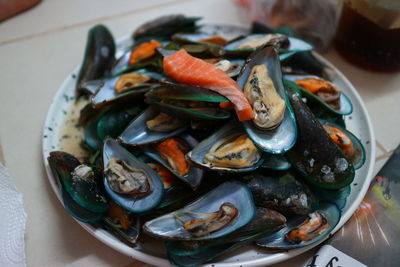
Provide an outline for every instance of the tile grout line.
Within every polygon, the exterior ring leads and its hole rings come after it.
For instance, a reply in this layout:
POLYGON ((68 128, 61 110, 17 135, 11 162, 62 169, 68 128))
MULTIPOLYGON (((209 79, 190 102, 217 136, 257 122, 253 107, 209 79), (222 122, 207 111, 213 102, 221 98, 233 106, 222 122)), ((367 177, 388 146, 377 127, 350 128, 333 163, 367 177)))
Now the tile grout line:
POLYGON ((135 10, 132 10, 109 16, 105 16, 98 18, 78 23, 60 27, 42 32, 37 33, 23 36, 3 41, 0 41, 0 46, 32 39, 38 37, 49 35, 59 32, 65 31, 83 26, 93 24, 91 23, 106 21, 114 19, 120 17, 125 17, 134 14, 140 13, 156 8, 167 6, 173 4, 179 4, 177 3, 192 1, 190 0, 175 0, 166 3, 160 4, 155 5, 135 10))
POLYGON ((377 140, 375 140, 376 142, 377 147, 385 154, 385 153, 389 153, 388 152, 382 144, 377 140))
POLYGON ((1 143, 0 144, 0 164, 4 166, 5 166, 5 162, 2 148, 1 143))
POLYGON ((376 163, 378 161, 384 160, 388 158, 393 154, 394 150, 391 150, 391 151, 383 153, 383 154, 375 158, 376 163))

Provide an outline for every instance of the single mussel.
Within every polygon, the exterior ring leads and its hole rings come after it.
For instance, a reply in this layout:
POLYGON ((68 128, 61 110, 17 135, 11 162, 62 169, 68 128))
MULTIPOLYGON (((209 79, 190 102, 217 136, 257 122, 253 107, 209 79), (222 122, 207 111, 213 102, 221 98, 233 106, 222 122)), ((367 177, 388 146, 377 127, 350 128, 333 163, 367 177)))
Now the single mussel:
POLYGON ((280 51, 282 57, 281 60, 286 59, 292 55, 297 52, 302 52, 309 51, 313 49, 312 45, 300 39, 292 37, 277 33, 271 33, 267 34, 251 34, 244 38, 234 42, 231 42, 224 46, 224 56, 235 57, 246 57, 257 49, 264 46, 269 45, 273 46, 280 51))
POLYGON ((198 144, 198 143, 194 138, 189 135, 185 134, 181 134, 181 135, 171 138, 166 139, 158 143, 153 144, 148 146, 144 148, 144 153, 151 158, 160 163, 168 169, 175 175, 183 181, 188 184, 195 190, 200 184, 202 180, 204 171, 200 169, 190 165, 186 158, 186 153, 198 144))
POLYGON ((79 72, 76 85, 76 90, 79 92, 86 92, 92 95, 92 91, 85 89, 82 85, 88 81, 100 79, 106 77, 110 74, 111 68, 115 60, 115 45, 113 37, 108 29, 103 25, 96 25, 90 29, 88 35, 86 44, 86 48, 82 65, 79 72))
POLYGON ((184 123, 185 121, 176 117, 171 116, 167 114, 163 115, 160 119, 160 112, 157 108, 150 106, 142 113, 132 121, 119 137, 119 140, 126 144, 133 145, 141 145, 161 141, 176 135, 184 131, 187 127, 184 123))
POLYGON ((364 147, 358 138, 353 134, 347 130, 334 123, 325 120, 319 119, 322 125, 325 130, 329 135, 336 145, 340 147, 342 151, 351 162, 356 170, 362 167, 366 159, 364 147))
POLYGON ((251 194, 246 185, 235 181, 223 183, 195 201, 181 209, 154 219, 145 223, 143 227, 144 231, 150 235, 160 238, 172 240, 206 240, 213 239, 224 236, 234 231, 247 224, 255 216, 255 208, 251 194))
POLYGON ((127 210, 134 213, 141 213, 149 211, 157 207, 161 200, 163 195, 164 189, 163 183, 159 176, 146 164, 135 157, 115 141, 109 138, 104 141, 103 153, 104 171, 105 176, 104 181, 105 188, 110 197, 122 207, 127 210))
POLYGON ((251 54, 243 68, 237 80, 238 85, 244 92, 246 96, 252 104, 253 109, 257 115, 256 120, 244 122, 245 129, 251 140, 261 149, 266 152, 277 154, 283 153, 289 150, 294 144, 296 140, 296 125, 293 112, 282 83, 282 75, 279 60, 275 50, 272 46, 266 46, 256 50, 255 52, 251 54))
POLYGON ((95 94, 91 98, 92 105, 96 108, 100 108, 106 105, 112 104, 116 101, 130 97, 141 95, 148 91, 153 86, 157 85, 162 82, 166 80, 166 77, 158 73, 142 70, 138 71, 129 73, 116 76, 112 78, 98 81, 98 86, 95 94))
POLYGON ((133 38, 134 40, 150 38, 169 39, 174 33, 179 32, 193 32, 196 28, 195 21, 202 19, 198 17, 188 17, 178 14, 180 15, 168 15, 159 17, 145 23, 137 28, 133 34, 133 38))
POLYGON ((131 47, 124 51, 120 57, 116 60, 111 70, 111 74, 114 76, 133 71, 139 69, 153 69, 158 70, 162 68, 162 60, 157 50, 159 48, 164 46, 167 42, 161 42, 154 40, 136 43, 131 47))
POLYGON ((316 205, 317 199, 307 185, 297 180, 292 172, 286 172, 266 175, 261 172, 257 172, 244 177, 248 181, 247 183, 252 193, 257 206, 266 207, 276 210, 286 215, 294 215, 292 214, 303 215, 312 212, 316 205))
POLYGON ((113 233, 124 242, 131 246, 135 245, 139 236, 141 228, 140 225, 140 220, 138 216, 136 216, 132 213, 130 213, 122 208, 114 201, 110 201, 108 210, 106 215, 103 220, 105 227, 113 233))
POLYGON ((181 117, 212 120, 215 119, 224 119, 229 118, 230 112, 222 109, 219 107, 219 103, 224 102, 229 102, 226 98, 205 88, 169 83, 165 83, 152 89, 146 93, 146 102, 153 105, 157 105, 159 109, 167 113, 181 117))
POLYGON ((244 245, 248 242, 278 231, 285 226, 286 218, 278 212, 269 209, 256 207, 256 214, 250 222, 243 227, 225 236, 210 240, 188 241, 167 241, 166 246, 168 257, 173 264, 180 266, 196 266, 212 259, 222 254, 244 245))
POLYGON ((298 92, 298 85, 289 81, 285 81, 285 86, 288 91, 289 98, 295 112, 297 124, 298 134, 297 140, 295 145, 287 154, 288 158, 296 169, 308 182, 317 187, 328 189, 339 189, 348 185, 353 181, 355 173, 354 167, 351 162, 342 151, 332 140, 318 120, 303 102, 298 92))
POLYGON ((48 161, 50 166, 55 176, 57 177, 62 195, 65 207, 70 214, 77 220, 91 223, 99 221, 103 216, 108 207, 108 204, 105 196, 97 183, 94 171, 91 167, 83 164, 73 156, 65 152, 58 151, 54 151, 49 154, 48 161))
POLYGON ((270 249, 276 249, 287 250, 304 247, 322 240, 326 238, 335 227, 341 218, 341 213, 339 209, 335 204, 322 202, 316 211, 305 216, 300 216, 289 220, 286 227, 274 234, 262 238, 256 241, 256 245, 262 247, 270 249))
POLYGON ((209 137, 201 142, 191 151, 186 156, 195 164, 199 166, 218 171, 241 172, 251 171, 259 167, 262 162, 261 157, 262 152, 259 150, 247 136, 241 124, 237 122, 232 122, 225 125, 209 137))
POLYGON ((346 115, 351 114, 353 109, 351 101, 339 88, 332 83, 315 76, 305 75, 285 75, 284 78, 288 80, 293 81, 300 86, 302 96, 315 104, 321 105, 330 111, 337 114, 342 115, 346 115))

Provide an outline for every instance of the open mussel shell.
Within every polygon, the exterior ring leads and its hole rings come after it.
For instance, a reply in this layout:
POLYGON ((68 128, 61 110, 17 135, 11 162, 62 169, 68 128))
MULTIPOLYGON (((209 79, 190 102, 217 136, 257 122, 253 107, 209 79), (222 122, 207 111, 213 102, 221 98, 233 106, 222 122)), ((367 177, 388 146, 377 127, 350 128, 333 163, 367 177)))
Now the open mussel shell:
POLYGON ((250 55, 237 80, 239 87, 243 90, 253 67, 257 65, 265 64, 268 70, 269 75, 273 82, 278 94, 286 102, 286 108, 282 122, 276 129, 270 130, 263 130, 259 129, 250 121, 243 122, 245 129, 251 140, 262 150, 274 154, 280 154, 285 152, 292 148, 296 140, 297 134, 296 124, 294 114, 282 83, 282 75, 278 56, 275 50, 272 46, 267 46, 259 49, 250 55))
POLYGON ((107 177, 104 177, 104 181, 105 189, 110 197, 119 205, 130 212, 137 213, 142 213, 147 212, 157 207, 163 197, 164 189, 163 183, 159 176, 146 164, 135 157, 113 139, 107 138, 104 143, 103 152, 103 157, 104 167, 106 167, 111 158, 116 158, 121 160, 130 166, 139 169, 143 171, 149 180, 150 188, 151 192, 145 196, 140 198, 135 198, 131 196, 119 194, 113 191, 108 181, 107 177))
POLYGON ((106 216, 104 217, 103 222, 104 226, 108 229, 120 239, 124 242, 130 246, 134 246, 136 243, 138 238, 141 231, 140 217, 127 211, 123 209, 114 202, 110 200, 110 207, 106 216))
POLYGON ((166 246, 168 254, 168 257, 173 264, 177 266, 196 266, 215 258, 216 257, 229 252, 263 236, 277 232, 285 226, 286 218, 274 211, 266 209, 258 208, 256 215, 250 223, 238 230, 226 236, 214 239, 211 241, 167 241, 166 246))
MULTIPOLYGON (((184 175, 180 175, 177 170, 171 167, 166 160, 162 158, 154 146, 150 145, 144 148, 144 153, 148 156, 161 164, 169 170, 176 176, 194 189, 197 189, 201 182, 203 178, 204 171, 201 169, 193 166, 189 166, 188 174, 184 175)), ((191 149, 199 143, 193 137, 187 134, 182 134, 175 137, 178 139, 178 140, 188 145, 191 149)))
MULTIPOLYGON (((232 42, 224 46, 224 54, 228 56, 234 56, 245 57, 256 50, 256 48, 240 48, 238 47, 253 38, 260 37, 264 36, 266 34, 251 34, 244 38, 234 42, 232 42)), ((287 58, 297 52, 302 52, 309 51, 313 50, 314 47, 310 44, 300 39, 293 37, 288 37, 289 41, 289 46, 278 50, 283 53, 281 54, 285 56, 282 60, 287 58), (286 54, 290 53, 290 55, 286 55, 286 54)), ((279 47, 279 40, 278 45, 279 47)), ((272 42, 275 43, 277 42, 272 42)))
POLYGON ((264 153, 262 157, 264 161, 263 162, 260 167, 266 169, 277 170, 282 171, 287 170, 291 168, 291 163, 289 162, 284 154, 276 154, 264 153))
POLYGON ((304 247, 320 241, 326 238, 329 234, 335 227, 339 221, 341 216, 341 212, 339 208, 334 204, 330 203, 322 202, 319 207, 316 211, 320 213, 327 221, 328 225, 319 235, 308 241, 304 241, 299 243, 293 243, 287 240, 286 234, 306 220, 308 216, 300 216, 295 218, 291 218, 287 223, 287 226, 275 234, 269 235, 260 239, 255 242, 256 245, 261 247, 270 249, 289 250, 304 247))
POLYGON ((93 27, 89 30, 83 62, 77 79, 76 89, 79 91, 86 91, 82 86, 85 82, 92 80, 100 79, 106 77, 110 74, 111 68, 115 60, 115 43, 112 35, 108 29, 103 25, 100 24, 93 27))
MULTIPOLYGON (((275 232, 280 230, 282 227, 276 227, 274 228, 266 228, 265 230, 253 235, 242 238, 242 239, 229 242, 220 243, 207 247, 199 252, 188 255, 178 255, 168 251, 168 258, 173 265, 178 266, 192 267, 200 265, 215 258, 219 256, 230 252, 243 246, 248 243, 261 237, 275 232)), ((214 243, 213 241, 208 243, 214 243)))
POLYGON ((152 89, 146 93, 146 101, 151 104, 155 105, 161 110, 176 116, 182 117, 213 120, 218 119, 225 119, 230 117, 230 112, 219 108, 218 103, 225 102, 230 102, 226 98, 214 92, 204 88, 172 83, 165 83, 152 89), (206 106, 192 107, 179 104, 180 100, 183 104, 186 101, 203 103, 206 106), (208 107, 206 103, 213 103, 213 106, 208 107))
POLYGON ((260 170, 244 177, 247 182, 247 184, 253 195, 256 205, 262 207, 270 208, 280 212, 285 215, 303 215, 312 212, 316 207, 318 200, 307 185, 296 178, 294 173, 289 171, 283 172, 264 172, 260 170))
POLYGON ((141 145, 148 144, 166 139, 173 136, 177 135, 184 131, 188 126, 184 126, 179 128, 168 132, 159 132, 150 130, 145 123, 158 115, 159 111, 157 108, 150 106, 143 112, 133 120, 131 122, 125 130, 121 134, 118 139, 122 141, 123 143, 131 145, 141 145))
POLYGON ((81 165, 80 161, 70 154, 62 151, 53 151, 48 158, 49 163, 54 173, 60 180, 63 188, 75 202, 84 208, 92 212, 101 213, 106 211, 108 207, 106 199, 96 182, 93 171, 89 167, 81 165), (86 177, 82 177, 74 175, 74 172, 79 165, 92 173, 86 177))
POLYGON ((245 225, 255 216, 256 210, 251 193, 245 184, 237 181, 229 181, 218 186, 200 198, 181 209, 154 219, 145 223, 143 227, 144 231, 150 235, 160 238, 171 240, 208 240, 218 238, 229 234, 245 225), (188 215, 194 213, 212 213, 219 210, 222 204, 230 202, 238 211, 238 215, 229 224, 218 230, 205 235, 196 237, 184 229, 182 223, 176 217, 178 216, 182 219, 186 218, 188 220, 193 219, 193 215, 188 215))
POLYGON ((295 145, 287 154, 288 159, 300 174, 310 183, 314 186, 332 190, 339 189, 348 185, 353 181, 355 175, 355 171, 351 162, 344 154, 338 146, 334 143, 321 124, 302 100, 298 92, 298 86, 294 83, 289 81, 285 81, 285 85, 288 92, 289 98, 295 112, 297 124, 298 135, 297 140, 295 145))
MULTIPOLYGON (((140 69, 148 68, 149 69, 162 69, 162 59, 156 55, 138 62, 133 65, 129 64, 131 53, 136 47, 135 43, 135 46, 131 47, 125 51, 124 52, 121 57, 118 58, 113 66, 111 70, 111 75, 114 76, 140 69)), ((162 44, 166 44, 165 42, 162 44)), ((140 43, 137 44, 138 46, 140 43)))
POLYGON ((319 120, 323 126, 326 125, 338 129, 347 135, 347 136, 351 141, 353 149, 353 153, 352 154, 349 158, 352 162, 353 165, 356 170, 362 167, 365 162, 366 158, 365 150, 364 147, 361 142, 356 136, 346 129, 332 122, 325 120, 319 119, 319 120))
POLYGON ((256 207, 256 214, 250 222, 241 228, 225 236, 214 239, 211 242, 207 240, 191 241, 166 241, 165 245, 168 252, 170 254, 181 256, 185 256, 197 254, 212 247, 226 243, 231 243, 244 241, 256 235, 258 236, 277 231, 284 227, 286 222, 286 218, 278 212, 267 208, 256 207))
POLYGON ((121 93, 117 93, 115 88, 117 81, 124 75, 119 75, 112 78, 103 80, 100 87, 98 87, 96 92, 91 98, 91 103, 95 108, 99 108, 112 103, 123 98, 131 97, 144 94, 146 92, 153 86, 157 84, 162 81, 166 80, 166 77, 158 73, 144 70, 140 70, 132 73, 137 73, 148 77, 151 79, 147 82, 139 83, 133 86, 132 89, 121 93))
MULTIPOLYGON (((260 157, 249 167, 238 168, 228 167, 213 166, 209 163, 205 162, 205 157, 207 153, 209 153, 216 143, 221 142, 226 139, 235 134, 245 133, 243 127, 240 123, 236 122, 230 122, 222 127, 217 131, 213 134, 195 146, 193 150, 187 153, 187 157, 196 165, 204 168, 217 171, 234 172, 249 172, 254 170, 258 168, 263 163, 263 159, 260 157)), ((262 151, 259 151, 260 156, 261 155, 262 151)))
MULTIPOLYGON (((169 181, 169 185, 166 186, 162 177, 160 175, 160 179, 163 180, 164 186, 164 193, 163 197, 161 201, 157 207, 157 209, 160 209, 171 205, 178 202, 183 201, 193 196, 193 191, 189 190, 187 190, 188 188, 186 184, 181 181, 178 177, 174 177, 173 181, 169 181)), ((147 164, 156 162, 153 159, 142 153, 138 156, 140 160, 147 164)))
MULTIPOLYGON (((322 106, 326 109, 336 114, 341 115, 348 115, 352 113, 353 109, 352 103, 350 99, 344 92, 340 91, 340 97, 339 102, 340 108, 336 109, 331 106, 322 100, 317 96, 300 86, 302 96, 305 97, 314 103, 315 103, 322 106)), ((310 75, 298 75, 286 74, 285 76, 284 74, 284 79, 289 80, 294 82, 295 81, 308 78, 313 78, 321 80, 324 80, 321 78, 316 76, 310 75)))

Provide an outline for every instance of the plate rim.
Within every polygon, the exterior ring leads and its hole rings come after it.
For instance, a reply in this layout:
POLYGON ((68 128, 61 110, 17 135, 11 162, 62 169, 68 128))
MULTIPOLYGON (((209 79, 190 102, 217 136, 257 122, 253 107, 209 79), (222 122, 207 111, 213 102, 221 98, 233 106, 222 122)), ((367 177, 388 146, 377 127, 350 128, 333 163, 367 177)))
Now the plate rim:
MULTIPOLYGON (((213 262, 205 264, 204 266, 217 266, 221 267, 242 266, 265 266, 281 262, 287 260, 303 253, 317 246, 340 229, 351 217, 363 199, 373 178, 373 174, 375 162, 374 156, 376 151, 375 136, 370 116, 362 99, 358 92, 342 72, 337 68, 328 60, 316 52, 312 51, 316 58, 325 65, 334 70, 336 74, 350 90, 360 105, 362 113, 368 127, 368 134, 371 147, 371 153, 366 158, 366 162, 370 162, 365 180, 357 196, 346 212, 342 214, 340 221, 332 231, 330 235, 320 241, 303 248, 296 249, 285 252, 278 252, 262 258, 237 262, 213 262)), ((107 232, 101 229, 97 229, 88 224, 79 221, 75 219, 82 227, 92 235, 103 243, 123 254, 152 265, 159 266, 170 266, 169 259, 152 255, 140 250, 128 246, 120 241, 116 242, 115 238, 107 232)), ((46 118, 42 129, 42 152, 43 162, 49 182, 53 191, 60 202, 64 206, 57 183, 47 161, 47 157, 49 153, 46 148, 50 146, 50 138, 43 138, 47 134, 47 125, 51 125, 52 117, 57 106, 56 102, 63 97, 65 89, 70 82, 70 75, 79 71, 81 65, 78 65, 73 71, 69 73, 57 90, 47 111, 46 118)), ((128 34, 116 39, 117 49, 121 51, 122 47, 118 47, 131 38, 128 34)), ((235 26, 245 28, 242 24, 215 23, 206 21, 206 25, 215 24, 222 26, 235 26)))

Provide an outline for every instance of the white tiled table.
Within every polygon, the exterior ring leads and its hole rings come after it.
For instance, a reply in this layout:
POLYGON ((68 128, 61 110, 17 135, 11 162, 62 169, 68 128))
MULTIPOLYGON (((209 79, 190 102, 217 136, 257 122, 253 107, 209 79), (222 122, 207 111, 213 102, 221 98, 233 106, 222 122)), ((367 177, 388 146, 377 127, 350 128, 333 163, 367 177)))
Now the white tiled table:
MULTIPOLYGON (((25 206, 28 215, 26 241, 27 266, 59 266, 64 265, 87 266, 140 266, 145 265, 115 251, 95 239, 78 225, 64 210, 51 190, 43 166, 41 152, 41 143, 42 127, 51 100, 62 81, 82 59, 88 29, 98 23, 107 24, 116 39, 129 33, 144 21, 164 14, 179 13, 204 17, 206 21, 232 23, 239 24, 238 11, 232 0, 149 0, 145 1, 109 0, 45 0, 33 9, 7 21, 0 23, 0 136, 6 164, 19 189, 23 193, 25 206)), ((400 141, 400 73, 390 74, 379 74, 364 71, 350 65, 337 55, 335 51, 331 50, 322 54, 344 73, 361 94, 373 121, 377 140, 377 156, 376 173, 400 141)), ((286 262, 273 266, 301 266, 308 258, 312 251, 286 262)))

